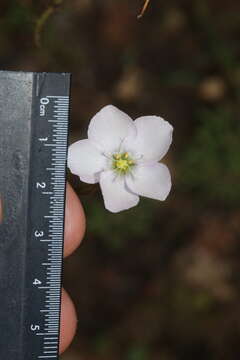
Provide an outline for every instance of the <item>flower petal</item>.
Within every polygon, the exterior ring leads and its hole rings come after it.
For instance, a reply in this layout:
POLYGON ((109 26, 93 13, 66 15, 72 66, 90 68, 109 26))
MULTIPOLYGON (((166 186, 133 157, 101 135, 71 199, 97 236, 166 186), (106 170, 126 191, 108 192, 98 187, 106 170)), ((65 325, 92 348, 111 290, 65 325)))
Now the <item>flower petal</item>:
POLYGON ((99 172, 105 168, 107 163, 106 159, 94 145, 90 140, 86 139, 85 140, 81 140, 74 143, 69 146, 68 153, 68 166, 70 170, 73 174, 78 175, 82 181, 90 183, 95 183, 99 181, 99 172))
POLYGON ((163 164, 157 163, 153 165, 142 165, 136 166, 135 170, 134 170, 133 174, 126 177, 126 182, 127 186, 132 192, 142 196, 148 197, 154 199, 161 200, 165 200, 169 193, 171 188, 171 176, 168 168, 163 164))
POLYGON ((90 175, 88 176, 83 175, 79 176, 81 181, 89 184, 94 184, 100 181, 100 174, 102 172, 100 172, 98 173, 97 173, 91 176, 90 175))
POLYGON ((110 211, 115 213, 124 210, 126 210, 137 205, 139 201, 139 196, 126 189, 125 180, 124 176, 116 176, 115 172, 111 170, 101 172, 100 177, 100 185, 102 192, 104 200, 105 207, 110 211))
POLYGON ((119 149, 121 142, 128 136, 132 136, 136 135, 136 129, 132 120, 129 116, 112 105, 108 105, 101 109, 91 120, 88 130, 88 137, 103 150, 111 154, 119 149))
POLYGON ((125 140, 124 145, 126 149, 135 152, 136 155, 140 157, 142 156, 141 162, 154 160, 159 161, 167 152, 169 148, 172 141, 172 137, 173 127, 166 121, 160 117, 156 116, 145 116, 137 118, 134 122, 137 130, 137 135, 133 138, 130 137, 125 140))

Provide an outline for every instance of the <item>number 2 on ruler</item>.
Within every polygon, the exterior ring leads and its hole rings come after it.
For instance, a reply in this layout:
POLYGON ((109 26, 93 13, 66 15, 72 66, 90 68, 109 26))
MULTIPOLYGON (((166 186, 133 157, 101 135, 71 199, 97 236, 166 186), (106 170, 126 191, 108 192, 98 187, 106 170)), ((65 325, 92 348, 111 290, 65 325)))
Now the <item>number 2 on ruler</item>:
POLYGON ((36 185, 37 190, 39 188, 44 189, 46 187, 46 183, 44 182, 39 183, 41 182, 37 182, 36 185))

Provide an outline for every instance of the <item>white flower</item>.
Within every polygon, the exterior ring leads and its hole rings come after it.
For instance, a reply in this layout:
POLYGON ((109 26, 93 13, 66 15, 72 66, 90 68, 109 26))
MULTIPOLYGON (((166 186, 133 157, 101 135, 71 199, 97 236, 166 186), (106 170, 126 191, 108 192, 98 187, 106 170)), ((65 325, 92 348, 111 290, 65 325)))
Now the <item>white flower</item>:
POLYGON ((139 195, 159 200, 165 200, 169 193, 171 188, 171 178, 170 173, 167 167, 159 162, 167 152, 172 141, 172 134, 173 128, 168 122, 157 116, 146 116, 140 117, 133 121, 129 116, 112 105, 108 105, 103 108, 91 119, 88 130, 88 139, 78 141, 69 146, 68 157, 68 166, 72 173, 79 176, 81 180, 87 183, 100 183, 106 209, 112 212, 117 212, 128 209, 138 204, 139 200, 139 195))

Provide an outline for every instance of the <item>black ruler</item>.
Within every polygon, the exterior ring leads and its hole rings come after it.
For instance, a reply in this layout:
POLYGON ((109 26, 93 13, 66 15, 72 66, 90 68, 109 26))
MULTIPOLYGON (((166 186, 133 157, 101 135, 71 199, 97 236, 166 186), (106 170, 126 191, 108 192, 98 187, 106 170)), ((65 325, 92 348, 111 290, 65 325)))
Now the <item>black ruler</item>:
POLYGON ((3 210, 3 215, 0 227, 0 359, 19 360, 58 359, 59 343, 60 309, 62 274, 62 265, 66 174, 66 162, 68 139, 69 105, 70 87, 70 74, 62 73, 40 73, 0 71, 0 194, 3 210))

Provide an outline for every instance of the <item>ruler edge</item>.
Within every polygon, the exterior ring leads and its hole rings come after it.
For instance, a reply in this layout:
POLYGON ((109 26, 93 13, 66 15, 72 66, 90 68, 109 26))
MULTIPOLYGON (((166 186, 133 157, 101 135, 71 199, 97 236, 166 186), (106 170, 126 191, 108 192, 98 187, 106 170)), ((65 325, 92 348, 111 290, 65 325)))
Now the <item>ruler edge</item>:
MULTIPOLYGON (((69 106, 68 113, 68 117, 67 138, 66 139, 67 145, 65 163, 64 177, 65 177, 64 191, 63 198, 64 196, 63 223, 63 228, 62 251, 61 249, 62 257, 61 269, 60 280, 60 292, 59 301, 60 307, 58 321, 59 321, 58 336, 58 354, 56 360, 58 360, 60 355, 59 353, 60 345, 61 316, 62 310, 62 295, 63 281, 64 261, 65 224, 66 210, 65 212, 66 202, 67 173, 67 159, 69 143, 70 134, 69 130, 70 124, 71 96, 71 86, 72 74, 69 72, 38 72, 20 71, 20 73, 28 73, 32 74, 32 100, 35 98, 40 97, 39 88, 39 77, 44 77, 48 75, 58 75, 67 76, 69 84, 68 88, 69 106)), ((32 155, 33 138, 32 134, 33 130, 33 118, 35 110, 36 101, 32 101, 31 110, 31 114, 30 147, 29 164, 31 169, 32 159, 32 155)), ((30 172, 29 170, 28 183, 28 214, 29 212, 31 200, 30 202, 31 195, 30 186, 30 172)), ((25 318, 26 305, 24 301, 22 305, 23 309, 23 325, 25 318)), ((26 268, 25 266, 24 284, 23 289, 26 290, 26 268)), ((22 330, 22 340, 21 345, 25 344, 24 343, 24 327, 22 330)), ((27 244, 29 240, 27 237, 25 249, 27 253, 27 244)), ((30 221, 28 216, 27 221, 27 229, 29 229, 28 225, 30 221)), ((11 71, 14 73, 17 71, 11 71)), ((28 232, 27 236, 30 234, 28 232)), ((24 355, 23 350, 22 353, 24 355)))

